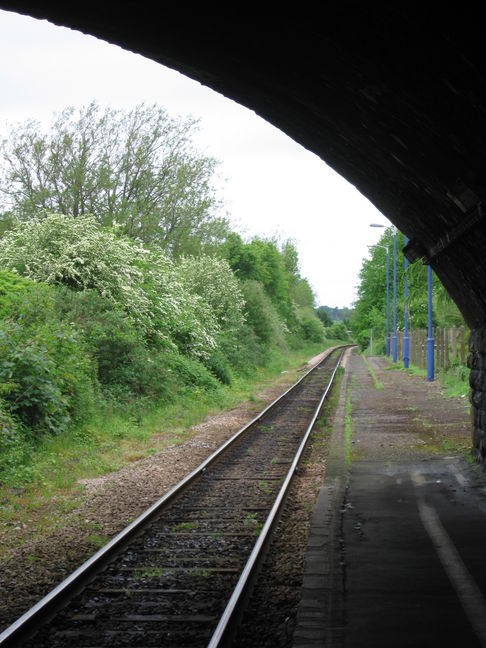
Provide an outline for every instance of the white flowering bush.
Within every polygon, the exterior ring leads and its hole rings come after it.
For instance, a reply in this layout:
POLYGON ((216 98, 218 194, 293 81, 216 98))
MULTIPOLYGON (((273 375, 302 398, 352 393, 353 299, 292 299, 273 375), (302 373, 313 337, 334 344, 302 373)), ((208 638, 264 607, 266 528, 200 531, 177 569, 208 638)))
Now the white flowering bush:
POLYGON ((144 286, 146 293, 151 300, 154 330, 158 333, 162 332, 172 340, 180 350, 187 354, 202 358, 207 357, 216 346, 216 338, 219 332, 220 328, 210 306, 203 297, 191 291, 184 279, 180 268, 160 252, 150 251, 146 258, 143 266, 144 276, 144 286))
POLYGON ((200 295, 211 308, 220 327, 225 330, 234 330, 243 324, 245 301, 237 279, 229 264, 226 260, 205 255, 197 257, 187 256, 181 258, 179 262, 183 280, 190 291, 200 295))
POLYGON ((118 237, 115 231, 101 228, 92 216, 82 216, 75 218, 59 214, 46 214, 28 221, 20 222, 0 240, 0 266, 34 280, 52 284, 63 284, 75 290, 93 289, 111 301, 119 304, 140 318, 147 318, 149 314, 149 301, 141 288, 143 275, 137 264, 145 252, 143 248, 122 237, 118 237))
POLYGON ((19 223, 0 240, 0 267, 48 284, 63 284, 76 291, 94 290, 118 306, 122 307, 152 341, 161 341, 169 346, 176 346, 184 352, 197 357, 205 357, 215 346, 215 338, 220 328, 210 307, 203 298, 190 292, 179 268, 169 259, 161 253, 151 251, 143 245, 119 234, 116 228, 105 228, 99 225, 92 215, 75 217, 48 213, 31 220, 19 223))

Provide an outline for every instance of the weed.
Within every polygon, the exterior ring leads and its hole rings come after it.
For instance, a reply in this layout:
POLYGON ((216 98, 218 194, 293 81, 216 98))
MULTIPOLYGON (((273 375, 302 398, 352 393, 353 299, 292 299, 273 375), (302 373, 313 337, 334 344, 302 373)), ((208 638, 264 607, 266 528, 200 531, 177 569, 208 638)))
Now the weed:
POLYGON ((174 570, 170 569, 157 567, 147 567, 143 568, 137 568, 132 572, 132 576, 133 580, 137 581, 146 578, 150 579, 155 578, 160 578, 172 574, 174 570))
POLYGON ((171 532, 174 533, 185 531, 193 530, 197 528, 199 524, 198 521, 189 521, 185 522, 181 522, 171 527, 171 532))
POLYGON ((273 490, 272 486, 266 481, 264 480, 259 480, 258 483, 258 487, 263 493, 267 494, 271 494, 273 490))
POLYGON ((352 428, 352 424, 351 411, 352 413, 351 395, 349 391, 346 398, 345 413, 345 461, 348 466, 351 462, 351 445, 352 428))
POLYGON ((212 571, 206 568, 202 568, 194 567, 196 568, 191 568, 186 571, 186 575, 193 577, 197 577, 206 578, 210 576, 211 572, 212 571))
POLYGON ((258 536, 263 528, 263 523, 257 519, 257 514, 249 512, 246 516, 243 521, 244 526, 253 530, 254 535, 258 536))
POLYGON ((362 356, 368 371, 372 379, 375 389, 380 390, 384 389, 383 388, 383 384, 378 380, 374 371, 366 357, 364 355, 362 356))
POLYGON ((101 548, 106 545, 110 538, 107 536, 95 534, 92 534, 87 537, 87 540, 97 548, 101 548))
POLYGON ((272 428, 272 426, 268 424, 263 424, 263 423, 258 425, 258 429, 262 432, 267 432, 271 430, 272 428))

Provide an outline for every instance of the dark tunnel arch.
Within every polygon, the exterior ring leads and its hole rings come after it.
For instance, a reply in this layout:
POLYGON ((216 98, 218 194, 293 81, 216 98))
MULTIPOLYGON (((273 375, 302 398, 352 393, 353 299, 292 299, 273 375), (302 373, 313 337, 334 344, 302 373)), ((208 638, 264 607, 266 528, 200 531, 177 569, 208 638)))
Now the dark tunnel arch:
POLYGON ((249 12, 221 13, 170 12, 161 17, 152 3, 60 3, 49 1, 0 2, 1 7, 86 32, 172 67, 252 109, 320 157, 351 183, 411 239, 408 257, 427 259, 461 310, 471 329, 470 354, 472 401, 475 408, 475 444, 480 454, 486 429, 486 337, 486 183, 486 87, 482 21, 469 5, 436 8, 429 4, 327 3, 322 13, 280 12, 267 18, 249 12))

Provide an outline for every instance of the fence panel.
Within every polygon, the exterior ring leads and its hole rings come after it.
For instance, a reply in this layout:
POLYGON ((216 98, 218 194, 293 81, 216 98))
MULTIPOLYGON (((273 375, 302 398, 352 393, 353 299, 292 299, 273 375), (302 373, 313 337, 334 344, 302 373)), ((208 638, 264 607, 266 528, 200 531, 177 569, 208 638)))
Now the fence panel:
MULTIPOLYGON (((466 335, 464 326, 459 327, 453 326, 449 328, 435 327, 432 332, 434 339, 435 367, 438 370, 447 369, 459 359, 462 365, 466 365, 466 335)), ((409 363, 426 370, 427 362, 426 358, 428 331, 424 329, 415 329, 409 331, 409 363)), ((399 360, 403 359, 404 337, 404 331, 397 331, 397 355, 399 360)))

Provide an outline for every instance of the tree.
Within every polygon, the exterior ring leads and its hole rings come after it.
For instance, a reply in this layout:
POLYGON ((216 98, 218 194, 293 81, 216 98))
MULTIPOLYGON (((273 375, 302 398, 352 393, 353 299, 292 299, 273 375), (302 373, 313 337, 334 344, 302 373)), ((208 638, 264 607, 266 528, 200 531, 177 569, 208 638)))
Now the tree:
POLYGON ((330 317, 327 311, 325 306, 320 306, 315 310, 316 315, 326 327, 331 326, 333 322, 330 317))
POLYGON ((21 220, 33 218, 43 210, 77 217, 92 213, 101 225, 120 223, 125 234, 148 243, 156 243, 172 254, 193 253, 203 246, 211 246, 221 241, 228 231, 228 222, 215 214, 220 207, 212 182, 217 162, 213 158, 202 155, 194 149, 191 139, 199 123, 193 118, 171 118, 162 107, 140 105, 129 111, 108 109, 103 110, 94 102, 76 112, 74 108, 67 108, 56 117, 45 133, 37 122, 29 121, 18 126, 0 147, 0 208, 7 216, 2 219, 6 222, 13 216, 21 220))
MULTIPOLYGON (((385 339, 386 331, 386 252, 381 246, 388 247, 390 254, 389 267, 390 331, 393 323, 392 299, 393 291, 393 232, 389 227, 379 241, 379 246, 374 246, 371 258, 363 261, 359 277, 358 298, 351 321, 353 331, 364 348, 369 338, 369 329, 373 329, 374 339, 385 339)), ((428 309, 427 284, 427 267, 419 263, 408 265, 408 297, 409 329, 427 328, 428 309)), ((444 326, 463 323, 462 317, 448 295, 438 278, 434 274, 433 289, 433 326, 444 326)), ((405 278, 404 259, 401 251, 404 246, 404 234, 397 232, 397 327, 400 331, 404 325, 404 292, 405 278)))

